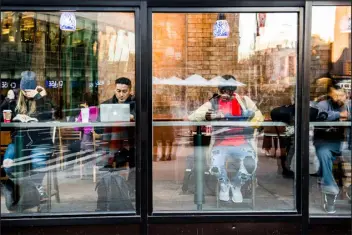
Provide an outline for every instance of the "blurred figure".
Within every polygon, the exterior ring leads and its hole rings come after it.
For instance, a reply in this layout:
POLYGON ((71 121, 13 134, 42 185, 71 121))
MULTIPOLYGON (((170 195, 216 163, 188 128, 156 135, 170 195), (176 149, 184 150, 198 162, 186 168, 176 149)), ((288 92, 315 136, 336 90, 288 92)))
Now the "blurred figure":
POLYGON ((12 114, 12 117, 14 117, 16 105, 17 100, 17 96, 15 94, 14 90, 10 90, 7 92, 7 96, 4 99, 0 105, 1 121, 2 123, 3 121, 3 114, 2 116, 3 110, 11 110, 12 114))
MULTIPOLYGON (((244 200, 241 191, 241 186, 250 179, 257 167, 257 160, 256 147, 253 142, 254 129, 250 127, 235 127, 231 128, 225 127, 213 127, 212 139, 209 148, 211 151, 211 162, 210 173, 216 175, 220 183, 219 199, 222 201, 230 201, 230 189, 232 194, 232 201, 235 203, 240 203, 244 200), (228 177, 225 165, 227 158, 235 159, 236 165, 236 175, 230 180, 228 177)), ((262 113, 257 108, 254 102, 247 96, 241 96, 235 93, 237 86, 219 86, 219 95, 215 96, 200 107, 188 117, 189 120, 196 121, 227 119, 233 117, 246 117, 241 120, 250 120, 256 122, 260 122, 264 120, 262 113)), ((236 80, 234 76, 230 75, 221 76, 226 80, 232 79, 236 80)))
MULTIPOLYGON (((88 92, 83 95, 83 100, 81 105, 81 108, 88 108, 89 112, 88 113, 88 120, 89 122, 93 122, 97 121, 98 117, 99 111, 98 107, 96 106, 97 98, 96 96, 88 92)), ((93 149, 93 137, 94 131, 93 127, 89 126, 85 126, 87 127, 79 127, 73 128, 77 131, 82 131, 82 139, 80 145, 80 149, 84 151, 93 149)), ((82 110, 77 118, 77 122, 82 122, 82 110)))

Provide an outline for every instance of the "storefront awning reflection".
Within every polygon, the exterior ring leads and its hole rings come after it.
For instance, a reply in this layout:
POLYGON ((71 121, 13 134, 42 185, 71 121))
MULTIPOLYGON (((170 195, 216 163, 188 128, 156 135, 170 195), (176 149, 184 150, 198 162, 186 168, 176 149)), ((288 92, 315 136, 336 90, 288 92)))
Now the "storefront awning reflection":
POLYGON ((246 86, 246 85, 240 82, 233 79, 226 80, 220 76, 215 77, 209 80, 206 79, 199 75, 195 74, 185 79, 182 79, 174 76, 169 78, 161 78, 153 77, 153 84, 156 85, 168 85, 189 86, 207 86, 211 87, 226 86, 246 86))

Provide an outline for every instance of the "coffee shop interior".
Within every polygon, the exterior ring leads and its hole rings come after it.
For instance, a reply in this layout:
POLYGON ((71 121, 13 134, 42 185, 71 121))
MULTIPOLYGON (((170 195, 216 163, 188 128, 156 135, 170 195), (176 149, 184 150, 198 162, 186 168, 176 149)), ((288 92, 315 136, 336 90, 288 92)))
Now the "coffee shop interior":
MULTIPOLYGON (((296 162, 299 155, 294 153, 295 143, 287 144, 297 137, 294 131, 295 123, 275 126, 270 112, 276 108, 295 104, 299 57, 299 18, 297 12, 242 13, 152 13, 152 78, 142 75, 142 79, 152 79, 153 155, 152 159, 153 209, 157 211, 192 211, 201 208, 206 211, 275 212, 296 212, 296 162), (208 155, 213 126, 192 124, 191 115, 205 103, 217 96, 219 84, 224 75, 233 75, 236 95, 249 97, 262 115, 265 124, 254 128, 253 140, 256 163, 255 173, 241 187, 242 200, 220 200, 219 192, 220 182, 209 170, 212 161, 208 155), (194 196, 199 188, 194 170, 197 151, 201 151, 204 161, 204 199, 200 208, 194 196), (201 133, 201 147, 195 147, 199 129, 201 133)), ((66 30, 61 27, 63 12, 24 12, 8 11, 1 13, 1 103, 8 98, 9 90, 13 90, 16 98, 21 91, 20 87, 23 70, 35 72, 37 85, 44 88, 52 105, 53 121, 58 124, 53 132, 54 153, 47 170, 43 183, 44 188, 57 191, 53 198, 49 190, 50 213, 82 212, 94 212, 97 208, 98 192, 96 188, 107 170, 99 162, 106 154, 101 147, 105 144, 104 133, 94 132, 94 128, 99 129, 99 122, 86 124, 93 126, 93 148, 81 155, 82 150, 74 154, 70 152, 70 144, 81 139, 65 138, 65 133, 84 127, 78 118, 87 93, 96 98, 92 102, 92 106, 98 106, 116 95, 116 78, 125 77, 131 81, 130 90, 131 96, 136 95, 136 29, 135 14, 128 12, 74 12, 75 30, 66 30)), ((351 103, 351 30, 343 30, 341 25, 347 17, 351 23, 351 8, 346 6, 317 6, 313 8, 311 44, 310 101, 327 93, 327 82, 317 82, 320 78, 335 81, 343 87, 347 98, 351 103)), ((322 203, 324 197, 320 190, 319 163, 311 137, 309 150, 310 156, 310 193, 309 210, 312 215, 327 214, 322 203)), ((351 215, 351 205, 346 193, 351 182, 350 158, 334 165, 335 178, 341 188, 336 203, 336 215, 351 215)), ((1 133, 1 164, 4 169, 4 155, 11 138, 10 131, 2 122, 1 133)), ((111 125, 112 130, 126 128, 131 130, 123 143, 131 150, 135 134, 134 118, 127 127, 111 125)), ((133 168, 127 165, 115 173, 131 181, 133 168)), ((5 193, 1 193, 1 214, 19 213, 7 210, 5 193)), ((226 161, 225 166, 229 175, 234 175, 232 161, 226 161)), ((348 135, 341 144, 348 150, 348 135)), ((32 207, 20 213, 36 212, 32 207)), ((313 136, 314 120, 310 132, 313 136)), ((8 177, 2 172, 1 179, 8 177)))

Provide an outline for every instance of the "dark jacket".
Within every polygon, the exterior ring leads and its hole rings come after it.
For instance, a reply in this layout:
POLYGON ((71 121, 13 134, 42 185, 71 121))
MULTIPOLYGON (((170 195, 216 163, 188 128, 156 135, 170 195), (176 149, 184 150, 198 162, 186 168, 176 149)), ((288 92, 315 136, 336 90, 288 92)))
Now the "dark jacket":
MULTIPOLYGON (((43 127, 44 128, 39 127, 41 128, 21 128, 21 132, 23 133, 24 139, 24 148, 32 148, 32 146, 42 144, 47 144, 52 145, 52 137, 51 128, 43 127)), ((38 119, 38 122, 45 122, 52 121, 53 119, 53 114, 52 105, 46 97, 41 97, 38 93, 35 98, 36 106, 36 112, 29 116, 38 119)), ((15 131, 19 131, 17 128, 15 131)), ((27 107, 28 111, 29 107, 27 107)))

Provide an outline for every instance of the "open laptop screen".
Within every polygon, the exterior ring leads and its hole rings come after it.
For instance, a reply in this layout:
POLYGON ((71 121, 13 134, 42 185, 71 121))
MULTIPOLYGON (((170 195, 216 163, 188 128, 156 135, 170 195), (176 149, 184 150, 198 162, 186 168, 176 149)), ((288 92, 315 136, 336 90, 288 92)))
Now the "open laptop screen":
POLYGON ((130 105, 128 104, 101 104, 100 107, 100 118, 102 122, 106 122, 125 121, 130 121, 130 105))

